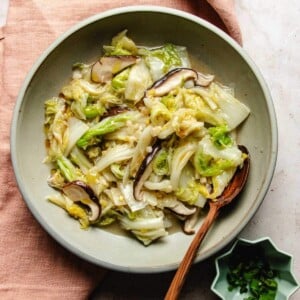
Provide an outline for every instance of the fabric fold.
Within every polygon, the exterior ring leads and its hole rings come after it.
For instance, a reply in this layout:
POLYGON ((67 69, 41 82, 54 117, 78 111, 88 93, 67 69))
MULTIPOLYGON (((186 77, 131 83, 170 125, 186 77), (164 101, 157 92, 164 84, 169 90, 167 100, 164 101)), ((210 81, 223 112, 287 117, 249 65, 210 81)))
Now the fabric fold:
POLYGON ((234 12, 233 0, 209 0, 205 1, 183 0, 92 0, 83 2, 79 0, 62 1, 58 0, 47 1, 39 0, 10 0, 10 4, 7 25, 4 30, 5 38, 0 40, 0 63, 1 67, 0 80, 0 133, 1 137, 0 150, 0 184, 0 239, 1 243, 0 252, 0 299, 86 299, 92 290, 106 273, 104 269, 83 261, 63 248, 47 234, 35 220, 29 211, 18 190, 14 176, 10 158, 10 126, 13 110, 18 92, 27 73, 34 62, 45 49, 61 34, 77 22, 97 13, 113 8, 129 5, 157 5, 171 7, 192 13, 213 23, 228 33, 241 44, 241 37, 237 21, 234 12))
POLYGON ((235 12, 234 1, 230 0, 207 0, 207 1, 215 10, 219 15, 228 31, 229 35, 235 39, 241 46, 242 44, 242 36, 238 22, 235 12))

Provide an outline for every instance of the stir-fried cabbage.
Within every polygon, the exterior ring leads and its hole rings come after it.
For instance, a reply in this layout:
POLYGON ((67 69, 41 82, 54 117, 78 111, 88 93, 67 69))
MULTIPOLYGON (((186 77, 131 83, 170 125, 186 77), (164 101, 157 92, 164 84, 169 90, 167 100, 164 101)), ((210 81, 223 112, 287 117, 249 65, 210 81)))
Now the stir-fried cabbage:
POLYGON ((164 215, 162 211, 147 206, 147 207, 134 213, 131 213, 127 215, 125 214, 120 217, 121 226, 127 230, 131 231, 134 235, 146 245, 150 244, 153 241, 157 239, 165 236, 168 234, 164 221, 164 215))
POLYGON ((149 68, 153 80, 157 80, 163 76, 167 72, 177 67, 190 67, 190 63, 187 52, 185 47, 178 46, 171 44, 166 44, 164 46, 152 49, 142 49, 141 54, 145 53, 145 60, 149 68))
POLYGON ((79 205, 75 203, 67 197, 63 195, 59 195, 55 194, 48 197, 48 200, 54 204, 64 209, 68 214, 74 218, 79 220, 82 229, 86 229, 89 227, 90 223, 88 219, 88 215, 84 209, 79 205))
POLYGON ((152 79, 149 71, 145 63, 142 60, 132 67, 129 73, 124 93, 126 101, 127 100, 131 100, 135 103, 136 103, 141 100, 143 96, 146 89, 151 85, 152 81, 152 79))
POLYGON ((125 30, 115 36, 112 40, 111 45, 106 45, 103 47, 106 55, 124 55, 137 54, 138 49, 134 42, 134 41, 127 37, 127 30, 125 30))
POLYGON ((100 137, 104 135, 105 134, 113 132, 122 127, 125 126, 127 119, 128 121, 131 117, 129 113, 124 113, 122 114, 110 117, 104 119, 100 122, 94 125, 85 132, 77 141, 77 146, 84 149, 88 146, 98 142, 97 138, 95 141, 94 137, 100 137))
POLYGON ((127 34, 126 29, 115 36, 110 44, 103 47, 104 53, 97 62, 74 64, 72 79, 62 87, 59 95, 45 101, 45 128, 47 155, 45 162, 51 164, 51 173, 47 183, 60 193, 48 197, 49 201, 64 209, 70 216, 78 220, 82 228, 93 226, 102 228, 116 222, 145 245, 168 235, 168 230, 174 219, 171 214, 183 223, 199 217, 208 199, 216 199, 228 185, 236 170, 242 165, 246 155, 239 150, 236 140, 236 129, 245 120, 249 113, 249 108, 235 98, 232 90, 215 81, 213 76, 200 73, 200 70, 193 70, 186 47, 169 43, 155 48, 139 47, 127 34), (96 208, 92 217, 88 207, 96 208), (71 192, 73 187, 77 193, 71 192))

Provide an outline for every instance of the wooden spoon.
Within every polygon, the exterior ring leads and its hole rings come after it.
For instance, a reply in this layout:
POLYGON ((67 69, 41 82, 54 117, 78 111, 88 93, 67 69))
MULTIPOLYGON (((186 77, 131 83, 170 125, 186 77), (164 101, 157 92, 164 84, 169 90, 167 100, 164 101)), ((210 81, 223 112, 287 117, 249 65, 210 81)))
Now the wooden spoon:
POLYGON ((230 203, 242 190, 247 180, 250 164, 250 160, 248 151, 245 146, 239 146, 239 149, 244 153, 248 155, 244 162, 242 168, 238 168, 229 184, 218 198, 209 201, 209 211, 202 225, 196 234, 185 255, 173 279, 164 300, 173 300, 177 299, 179 295, 188 273, 195 257, 198 249, 206 234, 214 221, 217 217, 219 213, 220 208, 230 203))

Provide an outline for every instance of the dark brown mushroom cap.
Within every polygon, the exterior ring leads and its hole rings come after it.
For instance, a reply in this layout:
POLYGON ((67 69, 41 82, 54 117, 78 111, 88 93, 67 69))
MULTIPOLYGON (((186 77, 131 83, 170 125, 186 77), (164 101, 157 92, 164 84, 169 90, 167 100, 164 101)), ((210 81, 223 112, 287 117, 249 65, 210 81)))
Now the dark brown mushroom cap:
POLYGON ((185 82, 192 79, 195 85, 204 86, 208 86, 214 79, 214 75, 208 75, 201 73, 189 68, 175 68, 169 72, 163 77, 156 81, 147 91, 146 96, 148 92, 153 96, 163 96, 169 93, 173 89, 181 85, 185 82))
POLYGON ((196 71, 192 69, 186 68, 176 68, 167 73, 165 76, 155 82, 154 83, 148 90, 149 93, 154 96, 163 96, 169 93, 170 91, 179 86, 184 82, 188 80, 192 79, 195 81, 197 80, 198 76, 196 71))
POLYGON ((102 118, 104 118, 117 115, 126 111, 128 111, 128 108, 124 106, 124 107, 119 106, 115 106, 110 108, 102 115, 102 118))
POLYGON ((97 197, 94 193, 92 189, 85 183, 82 181, 78 180, 67 183, 62 189, 63 193, 74 202, 80 202, 89 207, 90 210, 89 221, 93 222, 97 220, 100 216, 101 212, 101 207, 97 197))
POLYGON ((125 55, 123 56, 105 56, 103 57, 92 66, 91 73, 91 79, 93 82, 100 83, 104 83, 112 79, 113 75, 118 73, 128 67, 134 64, 140 59, 136 56, 129 56, 125 55))

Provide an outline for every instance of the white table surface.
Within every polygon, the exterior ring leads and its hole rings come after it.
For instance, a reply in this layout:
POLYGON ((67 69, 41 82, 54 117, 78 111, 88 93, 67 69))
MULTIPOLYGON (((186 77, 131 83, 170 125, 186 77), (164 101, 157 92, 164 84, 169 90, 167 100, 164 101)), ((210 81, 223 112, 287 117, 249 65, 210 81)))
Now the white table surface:
MULTIPOLYGON (((244 230, 242 236, 250 239, 262 236, 270 236, 278 247, 294 256, 294 270, 297 280, 300 281, 300 209, 299 202, 300 182, 299 178, 300 162, 300 42, 300 0, 285 1, 281 0, 266 0, 262 1, 256 0, 237 0, 236 5, 237 13, 241 26, 244 38, 244 47, 259 67, 270 89, 272 95, 278 122, 279 145, 277 163, 274 176, 268 193, 262 205, 252 220, 244 230)), ((300 290, 290 299, 300 299, 300 290)))
MULTIPOLYGON (((300 182, 299 178, 300 162, 300 0, 285 0, 236 0, 236 9, 242 32, 245 49, 256 63, 260 69, 271 91, 277 116, 279 139, 278 159, 272 183, 263 203, 254 217, 239 236, 249 239, 255 239, 269 235, 279 248, 294 256, 294 272, 298 281, 300 280, 300 182)), ((93 294, 92 299, 162 299, 168 285, 174 273, 172 272, 160 274, 142 275, 111 272, 101 286, 93 294)), ((206 300, 219 299, 210 290, 210 286, 215 274, 213 257, 211 259, 193 266, 185 285, 180 299, 202 299, 206 300)), ((300 299, 300 289, 289 299, 294 300, 300 299)))

